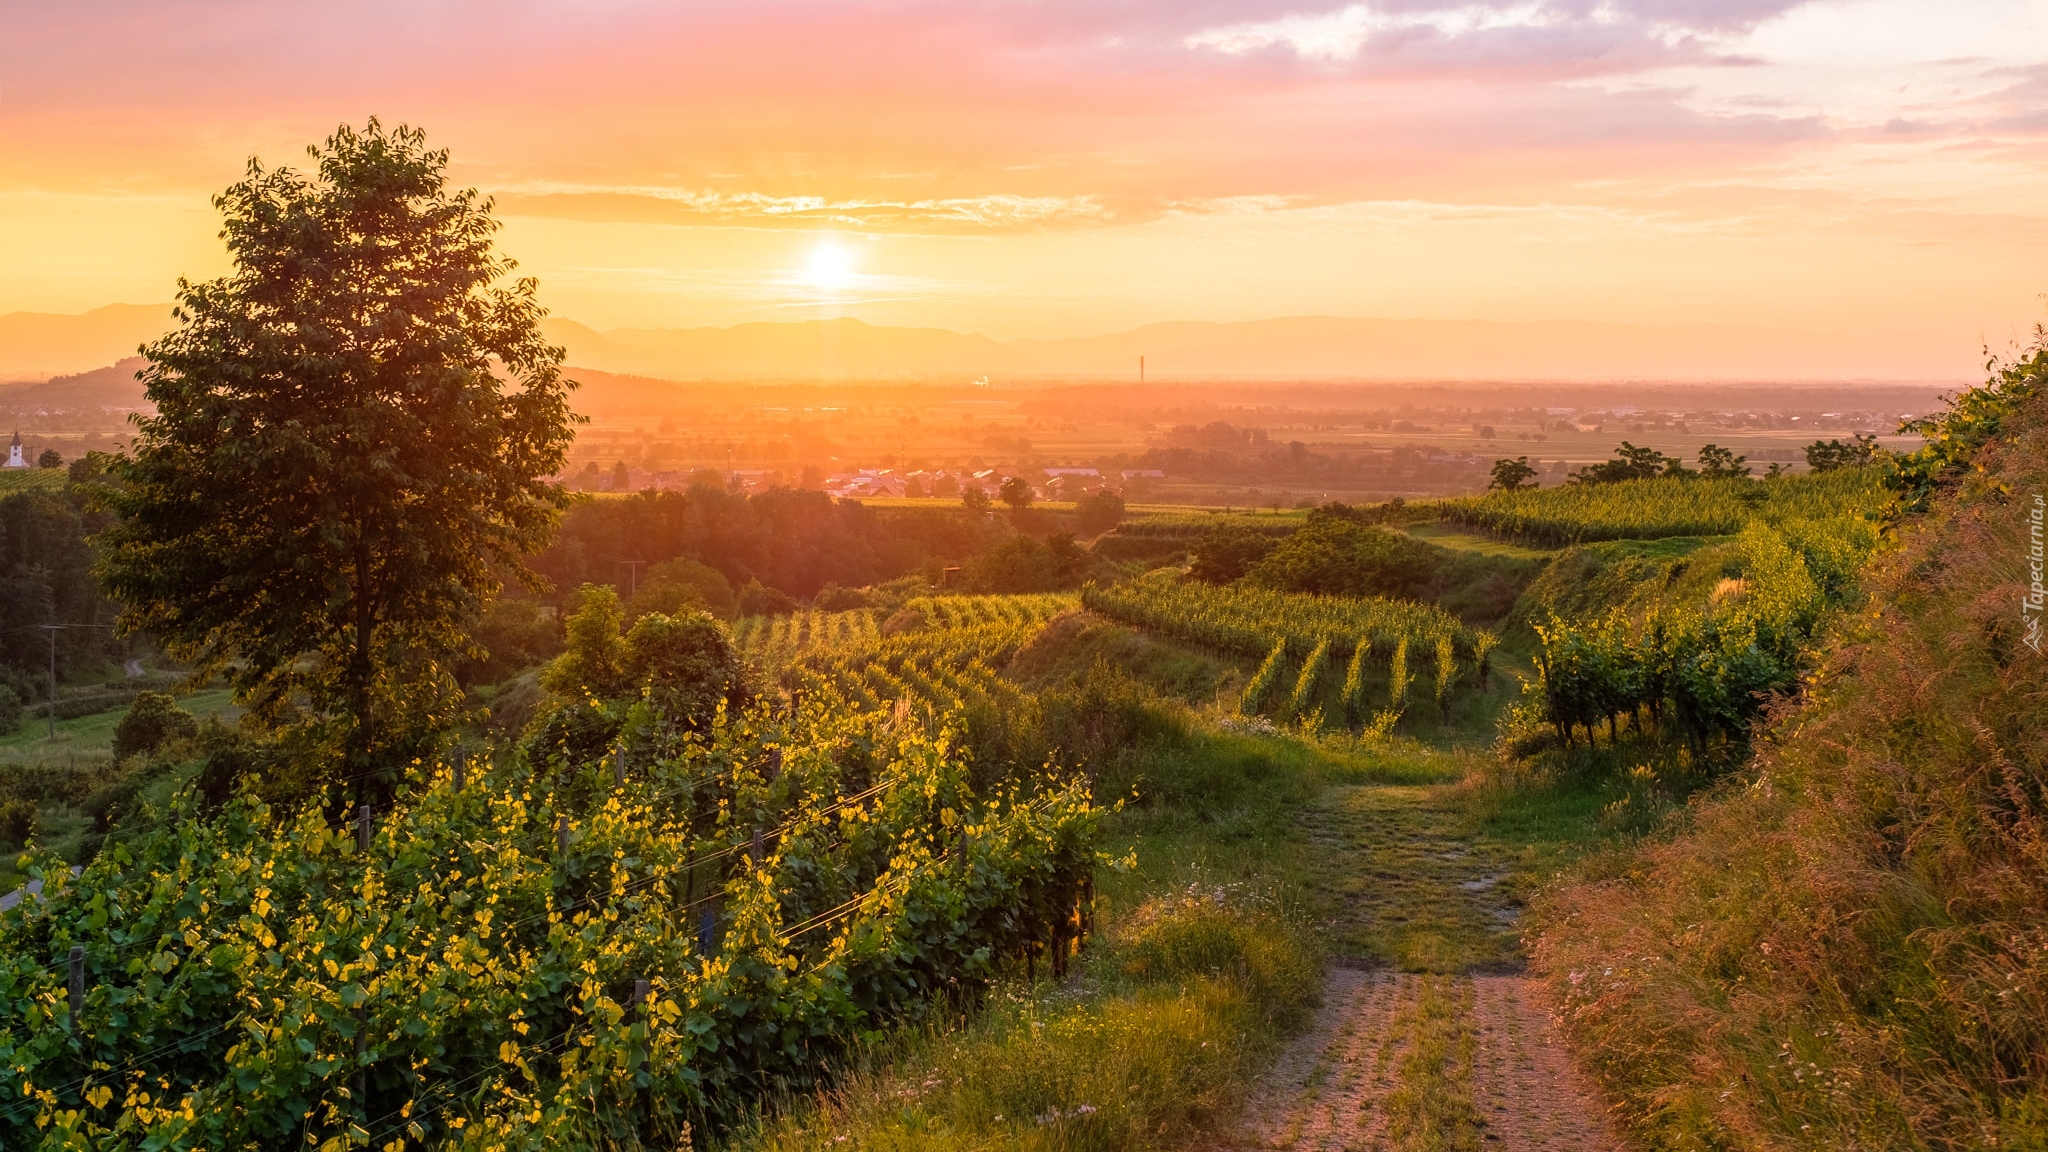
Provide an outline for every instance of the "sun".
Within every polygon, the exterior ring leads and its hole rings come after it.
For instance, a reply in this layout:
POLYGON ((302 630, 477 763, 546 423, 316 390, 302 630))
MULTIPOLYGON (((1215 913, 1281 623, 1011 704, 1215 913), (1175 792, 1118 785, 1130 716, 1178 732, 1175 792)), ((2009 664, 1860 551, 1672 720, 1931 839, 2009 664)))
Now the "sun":
POLYGON ((825 292, 839 292, 850 286, 855 278, 852 255, 835 241, 828 239, 822 241, 812 250, 806 266, 805 278, 814 287, 825 292))

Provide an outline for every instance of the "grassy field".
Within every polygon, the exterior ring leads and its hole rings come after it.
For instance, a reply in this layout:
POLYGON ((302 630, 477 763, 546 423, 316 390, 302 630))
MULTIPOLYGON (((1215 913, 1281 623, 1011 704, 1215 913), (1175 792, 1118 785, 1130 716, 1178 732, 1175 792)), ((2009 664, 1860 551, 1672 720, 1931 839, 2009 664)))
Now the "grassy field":
MULTIPOLYGON (((0 737, 0 765, 65 754, 86 755, 105 755, 110 751, 113 732, 127 709, 117 708, 56 722, 54 741, 45 720, 37 717, 28 717, 12 732, 0 737)), ((180 699, 179 705, 203 720, 209 716, 218 716, 225 722, 234 720, 240 713, 231 703, 231 693, 223 688, 188 695, 180 699)))
POLYGON ((1498 539, 1473 531, 1465 530, 1438 522, 1409 525, 1405 531, 1410 535, 1441 547, 1493 556, 1535 560, 1547 560, 1557 555, 1556 550, 1531 547, 1498 539))

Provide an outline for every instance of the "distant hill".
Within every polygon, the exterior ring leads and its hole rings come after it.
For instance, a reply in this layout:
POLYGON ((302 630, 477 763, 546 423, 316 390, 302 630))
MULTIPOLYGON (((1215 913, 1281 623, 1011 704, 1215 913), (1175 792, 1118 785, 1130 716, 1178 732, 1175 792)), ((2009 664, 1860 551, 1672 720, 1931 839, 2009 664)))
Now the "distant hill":
MULTIPOLYGON (((548 337, 568 347, 570 364, 605 372, 688 381, 973 380, 1135 380, 1141 355, 1150 380, 1444 381, 1625 380, 1802 381, 1964 381, 1980 368, 1975 344, 1950 348, 1787 329, 1708 324, 1660 326, 1580 322, 1511 322, 1290 317, 1244 322, 1170 322, 1090 338, 999 340, 942 329, 879 326, 847 319, 674 329, 597 329, 563 318, 543 321, 548 337)), ((23 313, 0 316, 0 380, 43 379, 111 363, 170 326, 167 307, 116 305, 75 316, 23 313)))
POLYGON ((1073 339, 1000 341, 938 329, 880 327, 849 319, 712 328, 597 331, 565 319, 545 321, 549 337, 567 346, 571 362, 610 371, 689 380, 781 379, 998 378, 1135 379, 1143 355, 1149 379, 1434 380, 1963 380, 1976 365, 1974 348, 1937 349, 1905 344, 1889 347, 1866 340, 1797 330, 1721 325, 1648 326, 1581 322, 1501 322, 1292 317, 1260 321, 1160 323, 1117 334, 1073 339))
POLYGON ((65 373, 81 373, 132 355, 141 344, 165 332, 172 324, 170 305, 114 304, 77 315, 19 312, 0 315, 0 381, 43 380, 65 373))
POLYGON ((151 410, 136 372, 146 363, 141 357, 129 357, 113 365, 78 374, 57 377, 41 382, 22 382, 0 385, 0 426, 24 426, 50 430, 106 429, 124 424, 130 411, 151 410))
POLYGON ((788 323, 750 323, 727 328, 595 330, 570 320, 550 319, 542 322, 548 337, 568 347, 570 363, 608 371, 695 380, 781 379, 876 379, 981 375, 1015 359, 1005 346, 987 338, 940 329, 881 327, 850 319, 788 323))

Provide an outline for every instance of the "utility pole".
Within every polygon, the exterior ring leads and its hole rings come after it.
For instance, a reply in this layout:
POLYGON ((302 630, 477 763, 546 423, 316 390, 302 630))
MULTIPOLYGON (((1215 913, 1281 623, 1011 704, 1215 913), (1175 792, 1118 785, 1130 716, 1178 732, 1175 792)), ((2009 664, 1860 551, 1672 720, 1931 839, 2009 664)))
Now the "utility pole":
POLYGON ((84 624, 52 624, 40 626, 48 634, 49 646, 48 668, 49 686, 49 696, 47 718, 48 739, 54 743, 55 735, 55 715, 57 704, 56 640, 59 630, 67 628, 112 628, 108 625, 84 624))
POLYGON ((48 739, 53 743, 55 738, 55 714, 57 702, 56 653, 55 642, 59 625, 42 626, 48 635, 49 647, 49 700, 46 718, 48 722, 48 739))
POLYGON ((628 597, 629 601, 637 592, 637 576, 639 568, 647 563, 642 560, 618 561, 616 566, 627 567, 629 571, 629 590, 628 597))
POLYGON ((1145 382, 1145 358, 1142 354, 1139 358, 1140 381, 1141 385, 1145 382))

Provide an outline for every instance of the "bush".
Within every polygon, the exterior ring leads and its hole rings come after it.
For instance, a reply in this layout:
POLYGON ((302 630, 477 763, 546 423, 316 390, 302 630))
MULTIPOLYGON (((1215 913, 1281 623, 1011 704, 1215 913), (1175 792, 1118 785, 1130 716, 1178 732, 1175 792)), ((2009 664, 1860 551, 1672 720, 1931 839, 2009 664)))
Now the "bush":
POLYGON ((1252 585, 1281 591, 1413 599, 1420 599, 1448 558, 1444 550, 1393 530, 1318 512, 1311 513, 1307 527, 1280 543, 1247 570, 1245 580, 1252 585))
POLYGON ((141 692, 116 726, 112 739, 113 756, 118 762, 136 755, 156 752, 171 744, 194 741, 200 731, 197 719, 179 706, 171 695, 159 692, 141 692))
POLYGON ((1201 537, 1189 550, 1189 574, 1197 579, 1216 584, 1228 584, 1242 578, 1252 567, 1274 550, 1279 542, 1270 534, 1249 529, 1224 529, 1211 532, 1201 537))
POLYGON ((39 808, 34 801, 19 796, 0 801, 0 842, 17 849, 26 845, 40 830, 39 808))
POLYGON ((813 599, 811 607, 824 612, 838 612, 873 607, 873 597, 858 589, 845 588, 828 582, 813 599))
POLYGON ((1079 587, 1090 575, 1094 558, 1078 546, 1070 534, 1056 534, 1045 541, 1021 533, 969 563, 965 574, 967 587, 975 591, 995 593, 1027 593, 1065 590, 1079 587))
POLYGON ((722 619, 730 619, 736 614, 737 598, 727 579, 714 568, 694 560, 678 558, 656 564, 649 568, 626 607, 628 622, 650 613, 674 614, 687 609, 705 610, 722 619))
POLYGON ((765 586, 757 579, 752 579, 738 594, 736 605, 737 615, 744 616, 786 615, 798 611, 799 605, 793 598, 777 589, 765 586))
POLYGON ((1098 534, 1116 528, 1125 515, 1125 503, 1121 496, 1111 491, 1104 490, 1083 497, 1077 502, 1075 510, 1077 521, 1082 531, 1091 534, 1098 534))
POLYGON ((545 607, 533 601, 507 599, 494 602, 484 610, 471 632, 472 639, 487 652, 482 660, 466 660, 458 668, 459 679, 466 685, 496 683, 552 658, 561 651, 562 641, 553 616, 545 607))

